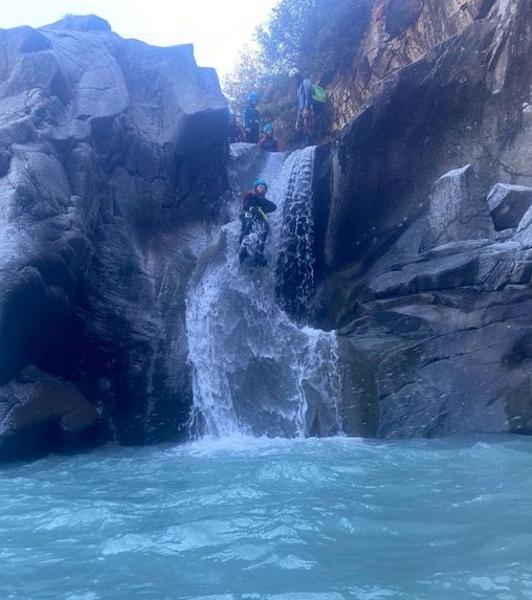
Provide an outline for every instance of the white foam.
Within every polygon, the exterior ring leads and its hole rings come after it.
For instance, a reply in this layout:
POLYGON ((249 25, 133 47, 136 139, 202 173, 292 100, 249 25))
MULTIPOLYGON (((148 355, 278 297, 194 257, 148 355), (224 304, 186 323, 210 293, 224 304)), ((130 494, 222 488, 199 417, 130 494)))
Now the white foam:
POLYGON ((295 260, 302 264, 301 301, 309 294, 313 279, 311 250, 312 240, 311 195, 315 148, 309 148, 294 153, 284 162, 284 155, 270 155, 260 176, 270 182, 269 197, 279 206, 271 219, 271 233, 267 244, 271 259, 269 268, 255 270, 241 267, 238 256, 240 227, 238 220, 223 228, 219 242, 207 252, 187 296, 186 319, 190 361, 193 373, 194 409, 191 421, 191 435, 205 435, 209 438, 229 438, 232 448, 241 435, 259 436, 306 437, 319 413, 321 433, 337 433, 341 428, 339 410, 340 380, 338 368, 337 343, 335 335, 295 324, 276 302, 276 280, 275 265, 281 255, 287 260, 282 250, 291 229, 285 222, 296 222, 301 241, 297 246, 295 260), (287 196, 291 205, 284 206, 287 196))

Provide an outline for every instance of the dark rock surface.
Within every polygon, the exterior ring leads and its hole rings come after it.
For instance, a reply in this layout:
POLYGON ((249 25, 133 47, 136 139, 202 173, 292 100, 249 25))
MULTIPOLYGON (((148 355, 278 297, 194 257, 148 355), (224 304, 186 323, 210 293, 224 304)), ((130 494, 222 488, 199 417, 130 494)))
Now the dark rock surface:
POLYGON ((431 436, 476 432, 512 432, 532 434, 532 287, 532 213, 523 191, 507 193, 496 208, 491 197, 491 218, 487 199, 491 189, 515 191, 514 187, 531 185, 532 133, 531 106, 532 6, 529 0, 490 1, 460 34, 433 48, 425 57, 386 80, 379 94, 334 145, 319 149, 315 185, 316 251, 319 287, 315 303, 316 324, 329 328, 341 328, 339 336, 341 365, 344 376, 344 419, 348 433, 390 437, 431 436))
MULTIPOLYGON (((67 18, 43 29, 20 28, 0 31, 0 394, 11 404, 25 404, 25 396, 15 383, 21 372, 32 364, 48 376, 69 382, 99 411, 98 434, 102 440, 113 436, 122 443, 140 443, 178 438, 187 418, 191 394, 185 338, 184 290, 196 256, 209 237, 207 221, 216 222, 226 184, 226 105, 214 71, 196 67, 191 46, 157 48, 116 36, 104 20, 92 16, 67 18)), ((41 385, 31 401, 45 423, 61 417, 54 395, 41 385)), ((58 446, 54 426, 32 453, 45 452, 58 446)))
POLYGON ((97 444, 99 415, 96 409, 80 392, 73 384, 49 376, 33 367, 29 367, 23 371, 9 384, 0 388, 0 460, 12 458, 29 459, 40 456, 45 448, 60 452, 80 450, 97 444))
POLYGON ((525 214, 532 205, 532 187, 513 185, 500 183, 495 185, 488 195, 488 202, 493 222, 497 231, 501 231, 518 227, 525 214))
POLYGON ((423 4, 421 0, 392 0, 389 5, 386 14, 386 31, 392 38, 397 36, 416 23, 420 15, 423 8, 423 4))

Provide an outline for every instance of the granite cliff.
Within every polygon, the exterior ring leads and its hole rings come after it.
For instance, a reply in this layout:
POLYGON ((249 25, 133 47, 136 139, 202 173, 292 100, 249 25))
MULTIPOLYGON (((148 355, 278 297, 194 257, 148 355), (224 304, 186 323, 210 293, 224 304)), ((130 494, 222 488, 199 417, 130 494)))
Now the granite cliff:
MULTIPOLYGON (((350 106, 354 118, 343 128, 336 142, 320 149, 315 187, 316 253, 320 283, 315 304, 317 322, 325 327, 339 328, 344 378, 344 415, 349 433, 376 436, 432 436, 483 431, 532 433, 531 276, 532 272, 531 219, 532 76, 530 71, 532 7, 529 0, 443 2, 405 2, 397 13, 395 1, 376 2, 361 51, 351 70, 338 73, 337 81, 352 87, 356 100, 350 106)), ((345 114, 340 101, 333 108, 345 114)))
POLYGON ((226 184, 226 106, 215 71, 196 67, 192 46, 154 48, 138 41, 121 39, 99 17, 69 17, 39 30, 25 27, 0 32, 0 459, 37 456, 48 451, 74 449, 107 440, 132 443, 178 439, 189 410, 191 397, 184 323, 184 291, 198 248, 209 235, 209 223, 216 222, 226 184))

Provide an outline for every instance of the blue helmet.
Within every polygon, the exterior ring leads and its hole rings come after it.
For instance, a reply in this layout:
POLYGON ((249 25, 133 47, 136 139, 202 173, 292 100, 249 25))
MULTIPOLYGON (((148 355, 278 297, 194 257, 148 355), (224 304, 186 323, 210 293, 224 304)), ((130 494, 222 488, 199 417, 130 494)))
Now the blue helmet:
POLYGON ((271 132, 272 134, 273 132, 273 125, 270 123, 269 123, 264 126, 263 131, 266 134, 271 132))
POLYGON ((257 93, 255 92, 250 92, 247 99, 249 103, 258 103, 259 99, 259 97, 257 93))
POLYGON ((258 186, 262 185, 268 188, 268 185, 266 181, 262 179, 257 179, 254 184, 254 186, 255 190, 258 186))

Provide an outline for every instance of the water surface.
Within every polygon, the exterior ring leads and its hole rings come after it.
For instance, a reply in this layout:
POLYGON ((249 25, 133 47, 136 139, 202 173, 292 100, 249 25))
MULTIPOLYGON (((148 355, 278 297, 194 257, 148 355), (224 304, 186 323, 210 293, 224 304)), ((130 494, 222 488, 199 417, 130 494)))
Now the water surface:
POLYGON ((223 442, 201 442, 177 448, 123 449, 109 448, 78 457, 53 457, 28 465, 0 469, 0 598, 22 600, 164 600, 187 599, 218 600, 335 600, 345 598, 376 600, 392 598, 446 600, 481 598, 508 600, 532 598, 532 440, 517 438, 402 442, 386 443, 343 439, 276 441, 237 438, 223 442))

